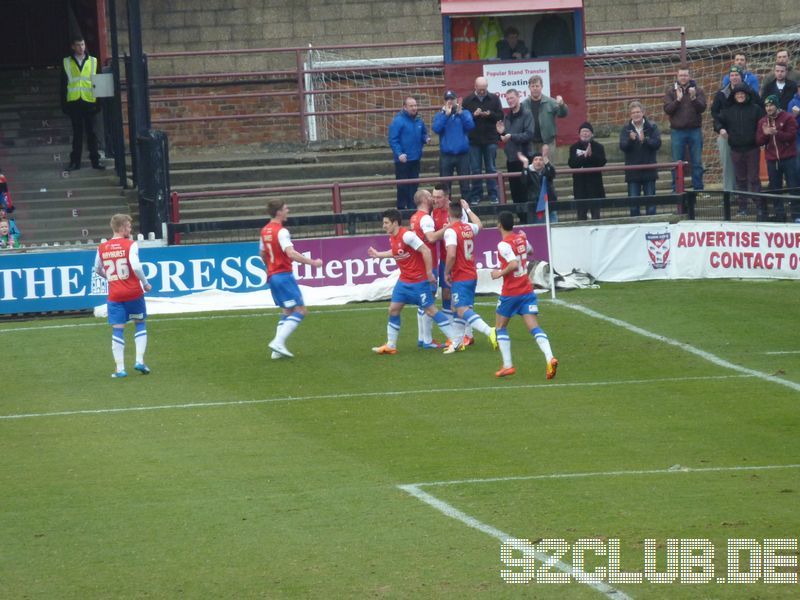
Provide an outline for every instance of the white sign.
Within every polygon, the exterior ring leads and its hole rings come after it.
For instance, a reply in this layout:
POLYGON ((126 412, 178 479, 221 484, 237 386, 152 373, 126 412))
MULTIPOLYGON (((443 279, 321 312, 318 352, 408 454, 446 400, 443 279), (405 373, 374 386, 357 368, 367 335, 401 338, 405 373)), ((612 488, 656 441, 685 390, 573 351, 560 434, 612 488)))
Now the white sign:
POLYGON ((566 272, 576 268, 589 272, 599 280, 619 282, 652 279, 747 278, 779 278, 800 279, 800 226, 790 224, 683 221, 676 224, 656 223, 590 227, 560 228, 553 229, 554 265, 557 271, 566 272))
POLYGON ((511 63, 488 63, 483 65, 483 74, 488 81, 488 89, 490 93, 494 93, 500 97, 503 108, 509 108, 505 99, 505 92, 509 89, 513 88, 519 91, 521 100, 529 95, 528 81, 531 76, 538 75, 542 78, 543 88, 543 94, 550 96, 549 61, 522 62, 518 61, 511 63))

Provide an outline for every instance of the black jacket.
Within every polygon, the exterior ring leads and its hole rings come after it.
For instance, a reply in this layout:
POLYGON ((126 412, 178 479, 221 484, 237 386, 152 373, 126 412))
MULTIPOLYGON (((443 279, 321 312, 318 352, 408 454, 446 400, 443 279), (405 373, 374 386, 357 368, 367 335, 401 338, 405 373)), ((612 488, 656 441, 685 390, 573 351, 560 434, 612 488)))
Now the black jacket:
POLYGON ((780 101, 780 106, 782 110, 788 110, 788 105, 797 92, 798 88, 798 84, 794 81, 786 79, 784 88, 782 92, 778 90, 776 79, 770 82, 765 84, 762 89, 762 99, 764 99, 768 96, 773 94, 779 97, 780 101))
MULTIPOLYGON (((661 136, 657 125, 645 118, 643 129, 643 140, 630 140, 630 131, 636 131, 630 120, 624 125, 620 133, 620 150, 625 154, 625 165, 640 165, 657 163, 657 152, 661 145, 661 136)), ((647 169, 643 170, 626 171, 625 176, 626 183, 652 181, 658 179, 658 171, 654 169, 647 169)))
POLYGON ((531 152, 531 142, 533 138, 534 127, 532 114, 521 105, 516 113, 509 111, 504 117, 505 133, 510 134, 512 136, 506 143, 504 148, 508 162, 518 162, 517 153, 521 152, 526 156, 530 156, 531 152))
POLYGON ((490 92, 482 99, 473 92, 462 101, 463 110, 469 111, 473 115, 473 119, 475 123, 475 128, 468 133, 470 144, 476 145, 495 144, 499 143, 499 135, 496 128, 496 123, 504 118, 502 107, 499 97, 490 92), (492 114, 488 117, 475 117, 474 112, 479 108, 492 114))
MULTIPOLYGON (((522 180, 526 188, 527 198, 528 202, 538 203, 543 178, 547 178, 547 185, 548 201, 550 205, 554 204, 557 200, 556 191, 553 181, 557 174, 551 162, 546 163, 542 172, 538 173, 532 170, 531 165, 522 171, 522 180)), ((552 206, 550 210, 555 210, 552 206)))
POLYGON ((738 152, 746 152, 757 148, 756 133, 758 122, 765 114, 765 110, 752 100, 753 92, 746 84, 739 84, 734 90, 734 94, 739 91, 744 91, 747 95, 745 102, 739 103, 734 100, 722 110, 719 119, 720 126, 726 130, 728 135, 728 143, 730 147, 738 152))
MULTIPOLYGON (((605 166, 607 161, 605 153, 604 146, 595 140, 591 140, 589 144, 579 141, 570 146, 568 162, 569 167, 575 169, 605 166), (591 147, 591 157, 578 156, 578 150, 585 150, 590 143, 591 147)), ((605 198, 605 193, 602 172, 597 173, 573 174, 573 191, 575 199, 605 198)))

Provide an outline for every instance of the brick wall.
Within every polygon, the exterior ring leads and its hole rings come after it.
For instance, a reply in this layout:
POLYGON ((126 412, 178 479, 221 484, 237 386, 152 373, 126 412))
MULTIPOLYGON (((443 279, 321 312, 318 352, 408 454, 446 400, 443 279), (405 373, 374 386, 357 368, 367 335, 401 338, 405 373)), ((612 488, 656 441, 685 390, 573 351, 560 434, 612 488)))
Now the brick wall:
MULTIPOLYGON (((441 19, 437 0, 418 0, 401 3, 390 0, 297 0, 293 2, 274 0, 210 0, 206 2, 191 0, 171 0, 163 2, 141 2, 143 33, 143 46, 146 52, 221 50, 233 48, 284 47, 295 46, 395 42, 414 40, 435 40, 441 38, 441 19)), ((121 46, 127 46, 126 2, 119 4, 121 46)), ((431 51, 405 48, 399 54, 408 55, 431 51)), ((234 58, 234 65, 243 65, 256 59, 234 58)), ((287 61, 287 56, 275 57, 275 61, 287 61)))
MULTIPOLYGON (((756 3, 739 0, 719 0, 711 1, 689 0, 673 0, 658 2, 643 0, 585 0, 585 12, 587 32, 652 27, 685 26, 688 39, 696 39, 747 36, 766 34, 797 25, 798 19, 798 0, 760 0, 756 3)), ((592 45, 611 43, 634 43, 648 41, 662 41, 674 38, 674 34, 654 34, 650 33, 609 40, 601 37, 590 37, 592 45)))

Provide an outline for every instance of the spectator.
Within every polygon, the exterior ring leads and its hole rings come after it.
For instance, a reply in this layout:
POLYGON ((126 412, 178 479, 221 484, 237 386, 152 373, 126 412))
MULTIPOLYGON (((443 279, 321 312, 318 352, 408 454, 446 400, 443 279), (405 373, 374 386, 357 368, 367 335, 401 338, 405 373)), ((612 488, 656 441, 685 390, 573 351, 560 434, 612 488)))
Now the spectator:
POLYGON ((0 210, 2 213, 0 216, 4 217, 14 211, 14 207, 10 193, 8 189, 8 185, 7 180, 1 170, 0 172, 0 210))
MULTIPOLYGON (((775 63, 785 65, 787 69, 786 79, 791 80, 796 82, 800 81, 800 74, 792 67, 788 50, 782 48, 777 51, 776 56, 775 63)), ((763 87, 775 80, 775 73, 774 70, 764 77, 763 87)), ((766 95, 762 92, 762 97, 766 97, 766 95)))
MULTIPOLYGON (((729 142, 734 169, 737 190, 748 191, 756 193, 761 191, 759 172, 760 149, 756 141, 756 132, 759 121, 764 114, 764 109, 752 100, 753 92, 746 84, 741 83, 733 89, 734 102, 722 110, 719 120, 721 126, 720 134, 729 142)), ((739 216, 747 216, 748 201, 746 197, 739 196, 739 216)), ((765 217, 765 204, 759 200, 757 207, 759 219, 765 217)))
MULTIPOLYGON (((460 176, 466 176, 470 174, 469 156, 470 142, 467 134, 476 127, 471 112, 463 110, 461 101, 456 96, 455 92, 447 90, 444 97, 445 103, 442 109, 433 117, 432 128, 440 137, 439 175, 443 177, 451 177, 454 171, 460 176)), ((459 183, 461 196, 466 199, 470 190, 469 180, 461 179, 459 183)))
MULTIPOLYGON (((390 125, 388 138, 393 154, 396 180, 419 179, 421 159, 424 145, 428 143, 430 139, 424 121, 417 114, 418 109, 416 99, 412 97, 406 97, 402 110, 395 116, 390 125)), ((413 197, 418 187, 417 183, 397 185, 397 209, 414 209, 413 197)))
MULTIPOLYGON (((474 175, 481 174, 483 168, 488 176, 496 173, 496 156, 499 139, 496 124, 504 118, 501 102, 497 96, 488 92, 488 80, 484 77, 478 77, 475 81, 475 91, 465 98, 463 104, 464 109, 472 114, 476 126, 468 133, 470 145, 469 151, 470 173, 474 175)), ((469 198, 470 203, 476 205, 481 201, 484 181, 477 179, 472 181, 469 198)), ((491 203, 498 204, 497 181, 489 178, 486 182, 487 195, 491 203)))
POLYGON ((797 140, 797 160, 798 170, 800 173, 800 87, 794 98, 789 102, 788 112, 796 119, 798 131, 797 140))
POLYGON ((555 99, 543 94, 543 82, 541 76, 535 75, 529 78, 529 97, 523 101, 522 106, 532 114, 534 127, 532 140, 533 144, 533 151, 555 158, 556 154, 556 136, 557 132, 556 117, 563 118, 568 115, 568 108, 561 95, 557 95, 555 99), (546 150, 545 146, 550 146, 546 150))
MULTIPOLYGON (((526 157, 531 154, 530 146, 533 133, 532 115, 522 107, 519 98, 519 93, 516 89, 512 88, 506 91, 506 100, 509 106, 509 110, 502 121, 498 121, 496 125, 497 130, 500 135, 500 140, 505 144, 504 149, 507 160, 507 172, 512 173, 520 172, 523 164, 517 159, 520 153, 526 157)), ((518 203, 527 201, 526 193, 524 184, 520 178, 509 178, 509 186, 513 202, 518 203)))
POLYGON ((3 173, 0 170, 0 219, 7 219, 9 223, 9 230, 10 234, 18 239, 20 235, 20 231, 17 227, 15 220, 9 216, 15 209, 8 186, 7 180, 3 173))
MULTIPOLYGON (((706 109, 706 99, 703 91, 691 77, 689 69, 680 68, 677 73, 677 78, 673 85, 667 89, 664 99, 664 111, 669 117, 671 132, 671 157, 673 161, 683 160, 686 146, 689 150, 693 190, 700 190, 704 189, 702 157, 703 141, 701 128, 702 124, 702 114, 706 109)), ((675 180, 675 173, 673 172, 672 190, 676 191, 675 180)))
MULTIPOLYGON (((772 95, 765 99, 765 105, 766 115, 759 120, 756 132, 756 143, 764 148, 769 180, 769 191, 778 194, 784 187, 783 183, 786 179, 786 188, 795 188, 800 186, 796 159, 797 155, 796 143, 797 133, 797 122, 788 112, 781 110, 778 96, 772 95)), ((784 202, 776 197, 773 202, 776 218, 780 221, 785 221, 784 202)), ((793 219, 800 217, 798 213, 799 203, 792 202, 792 215, 793 219)))
POLYGON ((726 138, 718 134, 722 126, 720 125, 719 118, 722 111, 733 99, 733 88, 743 82, 742 77, 743 73, 741 67, 734 65, 729 68, 729 73, 724 79, 729 82, 715 94, 711 109, 714 130, 717 134, 717 144, 722 170, 722 176, 723 190, 727 191, 731 191, 735 189, 735 179, 733 166, 730 151, 730 147, 726 138))
POLYGON ((489 16, 485 16, 478 19, 477 42, 478 59, 483 60, 488 60, 495 59, 497 55, 497 44, 504 38, 503 30, 497 17, 489 16))
MULTIPOLYGON (((660 131, 655 123, 646 119, 643 107, 639 101, 630 102, 629 108, 631 119, 621 128, 619 145, 620 150, 625 154, 625 166, 656 164, 657 160, 657 152, 661 145, 660 131)), ((625 180, 627 184, 628 197, 655 196, 655 183, 658 178, 658 169, 645 169, 643 170, 629 170, 625 172, 625 180)), ((640 206, 632 206, 630 210, 630 216, 640 216, 640 206)), ((656 215, 656 205, 648 205, 647 215, 656 215)))
POLYGON ((20 247, 19 236, 19 231, 15 232, 11 230, 11 225, 8 219, 4 218, 0 218, 0 249, 11 249, 20 247))
POLYGON ((93 93, 92 81, 97 72, 97 58, 87 55, 85 42, 80 36, 72 41, 73 55, 64 58, 61 73, 61 107, 63 112, 70 117, 72 128, 72 150, 67 171, 80 170, 83 144, 83 136, 85 131, 90 159, 93 169, 104 170, 105 166, 101 164, 98 146, 98 140, 94 129, 95 117, 99 109, 93 93))
MULTIPOLYGON (((569 153, 568 166, 573 169, 600 167, 605 166, 607 161, 604 146, 593 139, 594 131, 591 123, 585 122, 579 128, 579 140, 570 146, 569 153)), ((596 199, 605 198, 605 192, 602 172, 582 174, 573 173, 573 192, 575 200, 596 199)), ((581 204, 577 210, 577 220, 587 220, 587 204, 581 204)), ((591 214, 593 221, 600 218, 599 205, 591 204, 591 214)))
MULTIPOLYGON (((532 203, 536 212, 536 218, 534 222, 538 223, 545 222, 544 213, 538 210, 539 199, 544 185, 548 200, 547 206, 550 213, 550 221, 554 223, 558 221, 557 213, 554 206, 557 201, 555 186, 553 182, 556 176, 556 172, 548 157, 535 151, 530 163, 525 155, 521 153, 517 156, 522 168, 522 180, 526 190, 526 201, 532 203)), ((521 224, 527 223, 527 212, 519 214, 521 224)))
POLYGON ((762 99, 772 95, 778 96, 779 102, 780 109, 787 110, 789 103, 796 94, 799 87, 796 82, 787 78, 787 67, 779 63, 774 66, 774 72, 775 78, 763 86, 762 99))
MULTIPOLYGON (((747 62, 746 55, 740 52, 734 55, 733 65, 739 67, 741 73, 742 81, 751 87, 755 93, 759 93, 760 89, 759 81, 756 74, 747 70, 747 62)), ((730 77, 729 79, 730 69, 723 78, 722 85, 723 90, 730 82, 730 77)))
POLYGON ((505 32, 505 38, 496 43, 497 53, 497 58, 501 60, 515 60, 529 58, 529 51, 523 42, 519 40, 519 33, 518 29, 512 26, 507 28, 505 32))

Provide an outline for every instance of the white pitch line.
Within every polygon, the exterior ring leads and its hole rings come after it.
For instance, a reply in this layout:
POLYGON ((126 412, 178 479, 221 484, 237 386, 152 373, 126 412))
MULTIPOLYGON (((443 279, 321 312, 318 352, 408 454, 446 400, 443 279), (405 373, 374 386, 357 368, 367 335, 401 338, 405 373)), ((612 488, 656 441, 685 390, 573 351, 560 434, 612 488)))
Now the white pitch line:
MULTIPOLYGON (((420 489, 416 484, 398 485, 398 488, 434 508, 446 516, 454 519, 470 527, 493 537, 503 543, 516 538, 467 514, 448 503, 420 489)), ((572 566, 560 560, 555 560, 545 553, 523 547, 519 550, 543 564, 548 563, 554 568, 577 579, 577 575, 572 566)), ((620 590, 603 583, 597 583, 581 582, 608 597, 617 600, 632 600, 632 598, 620 590)))
POLYGON ((458 485, 467 484, 541 480, 564 479, 634 475, 638 475, 717 472, 774 470, 783 469, 800 469, 800 464, 780 465, 733 466, 729 467, 700 467, 696 468, 680 466, 663 469, 633 470, 625 470, 590 472, 563 473, 523 476, 516 476, 437 481, 431 482, 420 482, 408 485, 420 487, 458 485))
POLYGON ((796 354, 800 354, 800 350, 793 350, 791 351, 771 351, 763 352, 763 354, 770 355, 783 355, 796 354))
MULTIPOLYGON (((540 475, 503 477, 426 482, 411 484, 402 484, 397 487, 445 515, 497 539, 502 543, 516 538, 490 525, 484 523, 420 488, 427 486, 441 486, 465 484, 563 479, 636 475, 752 471, 791 469, 800 468, 800 464, 788 464, 786 465, 767 465, 720 467, 704 467, 694 468, 679 466, 666 469, 626 470, 576 473, 560 473, 540 475)), ((597 584, 582 582, 610 598, 631 600, 629 596, 617 589, 602 583, 597 584)), ((549 555, 522 547, 520 550, 527 555, 544 564, 553 559, 549 555)), ((574 570, 569 564, 556 560, 553 566, 558 570, 569 574, 576 579, 574 570)))
MULTIPOLYGON (((5 420, 65 416, 109 414, 151 411, 234 406, 317 400, 336 400, 383 396, 400 396, 475 392, 484 393, 491 387, 464 387, 462 388, 444 388, 335 394, 300 396, 292 396, 247 400, 206 402, 129 407, 67 410, 49 412, 0 415, 0 421, 5 420)), ((582 387, 593 387, 623 385, 640 385, 644 384, 735 379, 750 377, 745 375, 720 375, 716 376, 705 376, 624 380, 600 382, 583 382, 532 384, 518 384, 504 385, 504 389, 544 389, 582 387)))
POLYGON ((730 362, 711 353, 671 338, 654 333, 624 321, 603 314, 581 305, 567 303, 562 300, 552 300, 556 304, 613 324, 632 332, 679 348, 716 365, 745 374, 773 383, 787 387, 795 391, 800 391, 800 384, 730 362))
MULTIPOLYGON (((166 323, 172 321, 180 321, 213 320, 239 318, 249 318, 277 316, 280 314, 277 308, 273 312, 263 313, 232 314, 224 315, 216 315, 204 316, 200 315, 188 317, 178 317, 167 315, 155 315, 147 317, 149 321, 156 321, 160 323, 166 323)), ((83 327, 93 327, 108 326, 106 319, 100 320, 96 322, 88 323, 75 323, 55 325, 20 327, 0 329, 0 334, 14 332, 35 331, 44 330, 65 329, 83 327)), ((314 315, 336 314, 346 312, 360 312, 380 310, 386 312, 387 306, 376 307, 343 309, 323 310, 313 311, 314 315)))
MULTIPOLYGON (((166 314, 148 316, 149 320, 161 323, 176 321, 216 320, 223 319, 268 317, 280 315, 280 311, 276 308, 272 312, 260 313, 233 314, 205 316, 201 315, 180 317, 166 314)), ((84 327, 96 327, 107 326, 106 319, 96 321, 98 322, 86 323, 71 323, 67 324, 23 327, 19 327, 0 329, 0 334, 6 333, 31 331, 64 329, 84 327)), ((356 312, 366 312, 379 311, 386 312, 388 304, 382 304, 378 306, 360 307, 324 310, 323 307, 309 307, 314 316, 320 315, 356 312)), ((476 302, 476 306, 496 307, 496 302, 476 302)))

